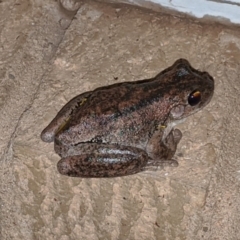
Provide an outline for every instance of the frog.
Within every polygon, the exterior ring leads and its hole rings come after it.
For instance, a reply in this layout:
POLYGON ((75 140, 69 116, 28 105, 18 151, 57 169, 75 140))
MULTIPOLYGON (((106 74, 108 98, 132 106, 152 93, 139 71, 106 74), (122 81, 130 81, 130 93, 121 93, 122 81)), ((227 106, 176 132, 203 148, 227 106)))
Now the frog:
POLYGON ((174 127, 191 115, 199 111, 209 103, 213 95, 214 89, 214 78, 207 72, 194 69, 186 59, 178 59, 170 66, 152 78, 142 80, 123 82, 97 88, 91 91, 85 92, 73 98, 58 112, 56 116, 41 133, 41 139, 45 142, 54 142, 54 150, 61 158, 57 165, 59 173, 70 177, 95 178, 123 177, 145 171, 154 171, 168 167, 178 167, 178 162, 174 156, 182 136, 181 131, 174 127))

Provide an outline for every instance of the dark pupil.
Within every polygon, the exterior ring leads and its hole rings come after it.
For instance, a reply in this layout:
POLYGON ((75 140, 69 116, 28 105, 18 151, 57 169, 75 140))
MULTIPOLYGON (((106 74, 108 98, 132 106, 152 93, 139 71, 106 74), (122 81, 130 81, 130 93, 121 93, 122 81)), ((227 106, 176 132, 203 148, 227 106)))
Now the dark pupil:
POLYGON ((198 104, 201 100, 201 95, 200 91, 196 90, 195 90, 189 95, 188 99, 188 103, 192 106, 194 106, 198 104))

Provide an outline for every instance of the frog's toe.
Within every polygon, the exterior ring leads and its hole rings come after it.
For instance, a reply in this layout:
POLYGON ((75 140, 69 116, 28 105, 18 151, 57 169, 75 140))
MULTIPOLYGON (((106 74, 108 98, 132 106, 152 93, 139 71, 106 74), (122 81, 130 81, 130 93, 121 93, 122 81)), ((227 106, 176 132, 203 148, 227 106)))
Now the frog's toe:
POLYGON ((173 133, 174 139, 177 144, 179 143, 182 137, 182 132, 178 129, 174 129, 173 133))

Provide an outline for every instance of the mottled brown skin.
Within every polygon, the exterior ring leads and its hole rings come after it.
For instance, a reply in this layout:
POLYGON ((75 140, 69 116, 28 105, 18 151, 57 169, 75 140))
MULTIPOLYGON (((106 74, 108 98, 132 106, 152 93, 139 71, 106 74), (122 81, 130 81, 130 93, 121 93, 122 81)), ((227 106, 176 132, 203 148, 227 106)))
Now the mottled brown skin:
POLYGON ((179 164, 173 158, 177 147, 182 135, 179 129, 173 129, 173 126, 186 117, 198 111, 208 104, 212 97, 214 89, 214 82, 212 77, 206 72, 201 72, 192 68, 187 60, 183 59, 179 59, 170 67, 160 73, 152 79, 142 80, 134 82, 126 82, 98 88, 92 91, 81 94, 74 98, 64 106, 53 120, 43 131, 41 135, 42 140, 46 142, 54 141, 55 150, 62 158, 58 163, 58 169, 61 174, 76 177, 111 177, 124 176, 137 173, 146 170, 152 170, 165 165, 176 166, 179 164), (189 104, 189 98, 195 90, 202 95, 200 98, 193 96, 195 104, 189 104))

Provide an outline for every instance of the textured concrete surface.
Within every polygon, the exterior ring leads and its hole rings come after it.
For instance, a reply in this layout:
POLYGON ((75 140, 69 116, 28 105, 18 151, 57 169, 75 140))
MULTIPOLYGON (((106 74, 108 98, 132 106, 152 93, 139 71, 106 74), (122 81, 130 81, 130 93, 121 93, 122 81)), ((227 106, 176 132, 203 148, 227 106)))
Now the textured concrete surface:
POLYGON ((10 0, 0 2, 0 26, 1 32, 0 53, 0 124, 1 128, 0 145, 1 152, 0 189, 0 212, 1 239, 159 239, 239 239, 240 207, 239 183, 240 179, 239 117, 240 109, 239 99, 240 83, 240 35, 239 30, 221 25, 204 23, 185 18, 156 13, 121 5, 111 5, 94 2, 78 2, 74 5, 71 1, 63 1, 60 5, 55 1, 16 1, 10 0), (130 81, 152 77, 179 58, 187 58, 195 68, 208 71, 215 79, 216 90, 212 101, 204 110, 190 117, 179 126, 184 136, 178 148, 177 154, 179 162, 179 168, 168 168, 163 171, 141 173, 133 176, 110 179, 84 179, 70 178, 60 175, 55 168, 59 157, 54 153, 53 144, 42 143, 39 136, 43 129, 65 103, 77 94, 97 87, 122 81, 130 81))

